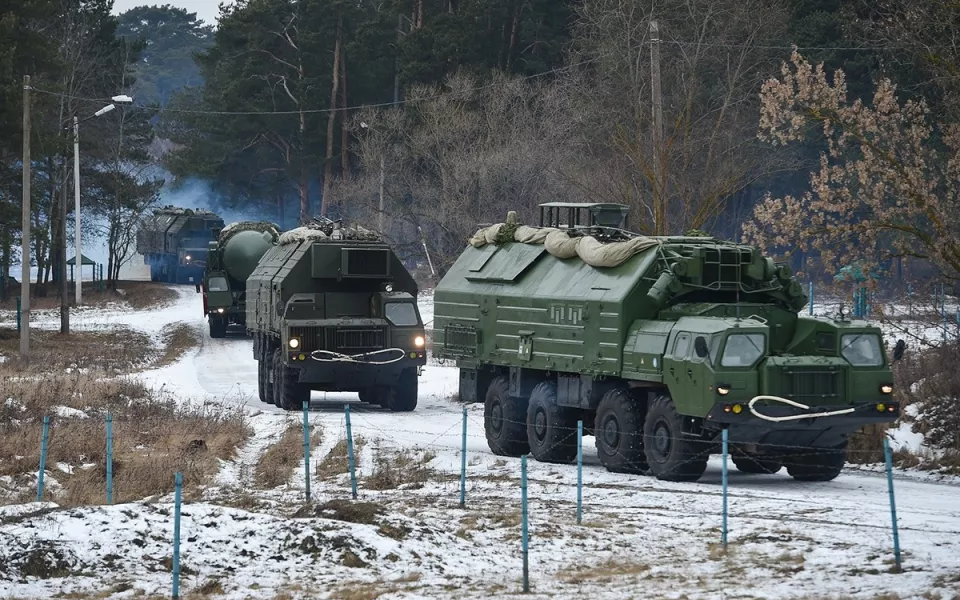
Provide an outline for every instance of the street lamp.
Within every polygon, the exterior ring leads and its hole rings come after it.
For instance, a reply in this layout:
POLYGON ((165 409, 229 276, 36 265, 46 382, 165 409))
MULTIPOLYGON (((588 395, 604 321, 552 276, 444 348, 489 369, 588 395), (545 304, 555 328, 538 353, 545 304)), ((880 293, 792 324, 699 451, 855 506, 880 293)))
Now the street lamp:
MULTIPOLYGON (((379 192, 379 204, 378 225, 378 229, 382 236, 384 229, 384 154, 383 149, 381 146, 380 159, 380 169, 379 192)), ((370 130, 369 126, 365 121, 360 123, 361 128, 370 130)))
POLYGON ((125 95, 117 95, 110 98, 113 102, 81 121, 74 115, 73 120, 74 146, 74 171, 75 205, 75 300, 77 305, 81 305, 82 295, 82 269, 81 236, 80 191, 79 139, 79 123, 108 113, 116 108, 115 103, 128 104, 133 102, 132 97, 125 95))

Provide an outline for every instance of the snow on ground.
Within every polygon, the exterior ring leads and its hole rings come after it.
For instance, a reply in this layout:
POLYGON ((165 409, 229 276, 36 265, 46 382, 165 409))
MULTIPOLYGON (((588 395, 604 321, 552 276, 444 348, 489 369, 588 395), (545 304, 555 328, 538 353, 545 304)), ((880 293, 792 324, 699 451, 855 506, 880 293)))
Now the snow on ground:
MULTIPOLYGON (((224 463, 216 486, 184 504, 181 528, 182 590, 222 589, 224 598, 271 598, 283 591, 295 597, 467 598, 510 597, 521 591, 520 460, 491 455, 483 435, 483 406, 468 406, 466 508, 458 507, 462 406, 451 400, 457 390, 457 369, 431 361, 421 378, 418 410, 399 414, 359 404, 355 394, 313 394, 310 419, 323 441, 311 454, 313 509, 305 509, 302 457, 288 485, 272 490, 255 489, 251 474, 261 454, 299 414, 288 414, 257 399, 256 368, 249 339, 237 332, 224 339, 210 339, 194 288, 183 287, 175 304, 147 313, 112 308, 83 315, 79 327, 130 326, 158 337, 170 324, 185 322, 202 331, 202 344, 173 364, 141 374, 143 381, 185 402, 221 403, 225 410, 246 410, 253 433, 234 461, 224 463), (314 469, 345 434, 344 404, 351 404, 352 434, 357 445, 359 500, 350 501, 350 479, 346 473, 318 474, 314 469), (399 477, 420 477, 400 487, 377 485, 379 464, 402 453, 416 458, 395 468, 399 477)), ((600 467, 592 437, 584 437, 583 525, 576 525, 576 466, 529 462, 530 580, 533 598, 667 598, 956 597, 960 592, 960 487, 954 479, 941 481, 898 471, 895 484, 904 573, 894 573, 887 482, 879 466, 851 468, 830 483, 800 484, 783 473, 765 476, 729 472, 729 551, 720 549, 721 462, 716 456, 699 483, 665 483, 649 477, 613 474, 600 467)), ((59 509, 49 503, 0 508, 0 596, 39 598, 59 594, 97 593, 113 599, 170 593, 173 521, 172 495, 124 505, 59 509)), ((895 444, 914 447, 923 441, 903 426, 893 433, 895 444)), ((423 294, 420 311, 425 321, 432 321, 431 295, 423 294)))

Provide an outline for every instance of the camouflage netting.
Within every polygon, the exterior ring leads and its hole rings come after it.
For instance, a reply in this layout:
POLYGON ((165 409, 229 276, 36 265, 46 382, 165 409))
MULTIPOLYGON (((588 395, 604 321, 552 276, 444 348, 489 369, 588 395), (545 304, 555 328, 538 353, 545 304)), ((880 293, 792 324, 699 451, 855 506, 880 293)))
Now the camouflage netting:
POLYGON ((204 209, 193 209, 178 207, 171 205, 160 208, 154 209, 153 214, 156 215, 164 214, 181 215, 215 216, 214 212, 204 209))
POLYGON ((621 264, 637 253, 660 244, 660 241, 647 237, 641 236, 622 242, 603 243, 591 236, 572 237, 561 229, 531 227, 508 222, 495 224, 478 231, 469 241, 471 245, 478 248, 492 243, 498 245, 510 242, 516 242, 530 244, 543 244, 547 252, 556 258, 563 259, 578 257, 587 264, 596 267, 613 267, 621 264))
POLYGON ((218 238, 218 243, 222 246, 233 236, 238 233, 244 231, 257 231, 271 234, 274 241, 276 241, 280 234, 279 229, 275 224, 263 221, 243 221, 227 224, 221 231, 218 238))
POLYGON ((309 240, 326 241, 349 240, 378 242, 383 240, 378 233, 359 226, 333 228, 328 235, 320 226, 302 226, 283 233, 279 238, 278 245, 285 245, 309 240))

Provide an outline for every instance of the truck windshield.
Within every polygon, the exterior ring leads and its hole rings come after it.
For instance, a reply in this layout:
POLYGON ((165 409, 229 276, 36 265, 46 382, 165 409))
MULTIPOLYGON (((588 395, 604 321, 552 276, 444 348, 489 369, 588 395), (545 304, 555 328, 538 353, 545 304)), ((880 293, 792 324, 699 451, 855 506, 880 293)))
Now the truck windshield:
POLYGON ((394 326, 414 326, 419 324, 414 306, 410 303, 390 302, 385 305, 385 316, 394 326))
POLYGON ((847 334, 842 336, 841 341, 841 355, 853 366, 882 366, 883 362, 879 339, 876 334, 871 334, 859 333, 857 334, 847 334))
POLYGON ((210 278, 207 285, 208 291, 215 292, 225 292, 229 291, 229 287, 226 278, 220 276, 216 276, 210 278))
POLYGON ((728 336, 721 360, 721 365, 725 367, 734 367, 751 366, 764 354, 765 336, 760 333, 736 333, 728 336))

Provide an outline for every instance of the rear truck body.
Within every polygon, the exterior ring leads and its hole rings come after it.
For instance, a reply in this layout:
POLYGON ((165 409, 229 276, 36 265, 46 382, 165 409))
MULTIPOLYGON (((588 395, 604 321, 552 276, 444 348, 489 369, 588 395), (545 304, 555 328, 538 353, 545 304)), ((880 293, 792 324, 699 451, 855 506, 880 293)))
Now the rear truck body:
POLYGON ((203 293, 203 311, 208 320, 211 338, 221 338, 225 336, 229 325, 235 324, 245 328, 246 320, 246 280, 256 267, 260 259, 269 248, 276 244, 279 237, 279 228, 270 222, 239 222, 228 225, 221 231, 214 230, 215 239, 209 242, 206 252, 205 270, 202 283, 197 285, 197 291, 203 293))
MULTIPOLYGON (((465 402, 485 402, 485 431, 490 449, 499 454, 518 456, 528 452, 544 462, 569 462, 575 457, 577 420, 595 437, 600 461, 610 471, 649 473, 662 479, 695 481, 703 474, 709 454, 718 452, 722 429, 727 429, 734 462, 741 471, 770 474, 785 467, 796 480, 833 480, 844 466, 848 436, 867 424, 890 422, 899 417, 899 405, 893 401, 892 374, 879 329, 864 322, 799 316, 808 298, 790 272, 754 247, 702 237, 645 237, 625 231, 626 206, 616 205, 542 204, 540 227, 520 227, 510 221, 480 231, 436 287, 434 351, 439 358, 455 360, 460 370, 460 397, 465 402)), ((898 359, 904 348, 899 341, 895 354, 898 359)))
POLYGON ((299 410, 312 391, 358 392, 361 400, 397 411, 413 411, 417 405, 418 378, 426 361, 424 326, 417 307, 417 285, 394 252, 376 235, 361 228, 346 228, 326 221, 281 234, 277 245, 267 251, 247 281, 247 329, 254 339, 253 350, 257 362, 260 399, 287 410, 299 410))

